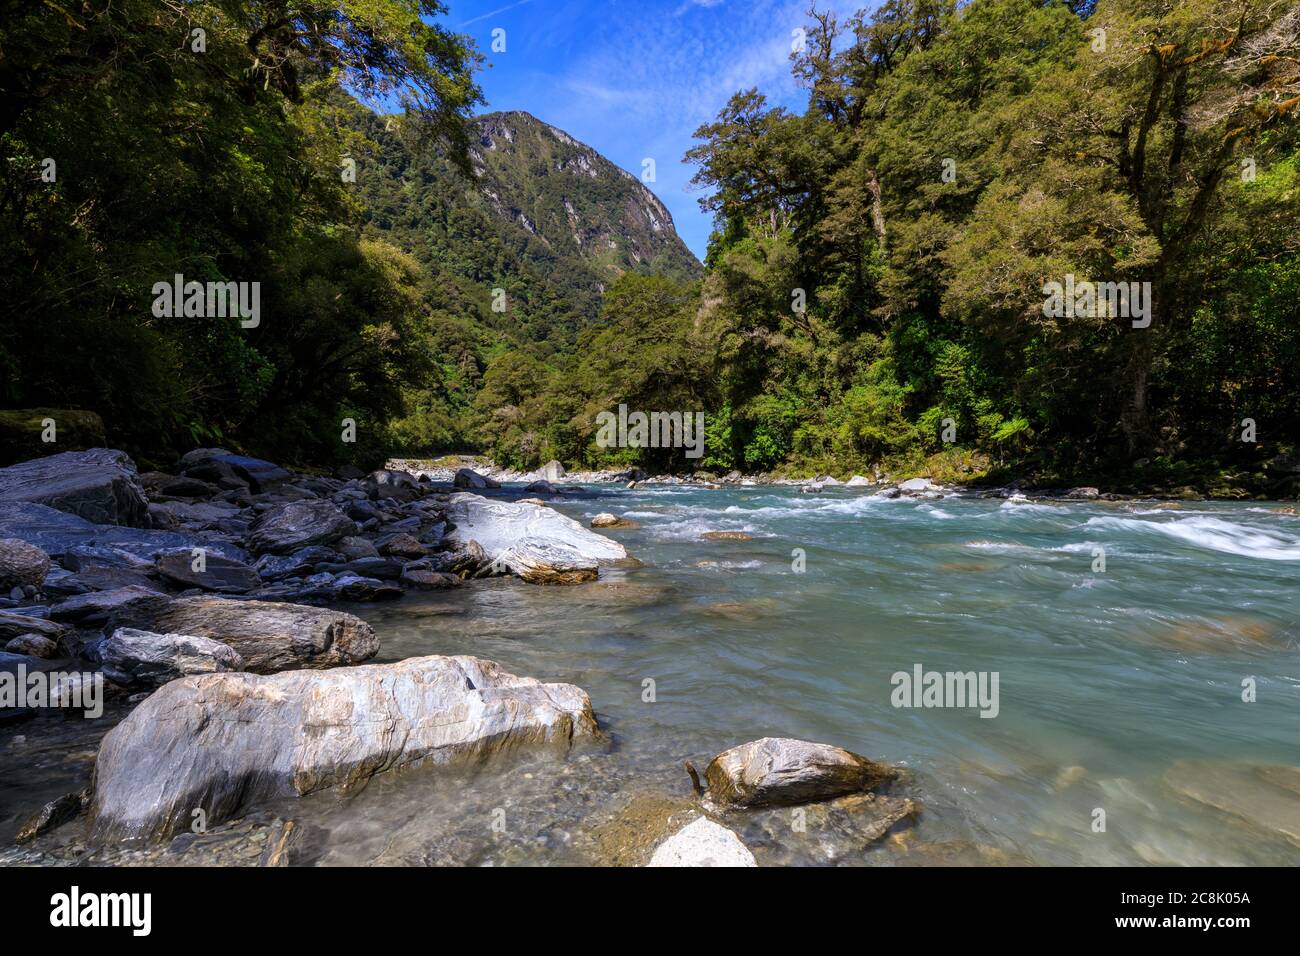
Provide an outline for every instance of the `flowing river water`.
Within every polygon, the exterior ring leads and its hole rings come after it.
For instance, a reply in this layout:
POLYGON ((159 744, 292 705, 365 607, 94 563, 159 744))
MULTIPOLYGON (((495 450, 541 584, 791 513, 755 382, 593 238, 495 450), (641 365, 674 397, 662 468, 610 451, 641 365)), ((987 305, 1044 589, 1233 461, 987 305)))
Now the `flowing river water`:
MULTIPOLYGON (((258 862, 266 835, 290 818, 303 836, 296 862, 327 864, 536 864, 641 863, 657 841, 695 813, 683 760, 701 767, 722 749, 762 736, 789 736, 834 744, 907 769, 891 795, 920 805, 915 822, 877 840, 845 813, 769 811, 726 819, 764 864, 1296 864, 1300 848, 1300 518, 1271 503, 1029 502, 971 497, 887 500, 843 488, 812 495, 766 486, 709 490, 679 486, 641 486, 556 505, 583 524, 604 510, 639 521, 638 529, 612 531, 641 565, 604 571, 597 583, 542 588, 506 578, 354 610, 372 622, 383 640, 380 661, 430 654, 470 654, 498 661, 514 673, 577 684, 589 693, 609 743, 562 755, 536 754, 477 769, 425 769, 378 778, 359 793, 288 800, 198 838, 187 834, 165 849, 85 848, 63 827, 34 850, 7 851, 0 860, 82 858, 103 862, 258 862), (998 673, 997 716, 982 718, 978 707, 896 707, 892 675, 922 671, 998 673), (705 531, 745 531, 750 540, 704 540, 705 531)), ((0 731, 0 838, 44 796, 82 787, 97 738, 71 728, 46 735, 30 724, 0 731)))

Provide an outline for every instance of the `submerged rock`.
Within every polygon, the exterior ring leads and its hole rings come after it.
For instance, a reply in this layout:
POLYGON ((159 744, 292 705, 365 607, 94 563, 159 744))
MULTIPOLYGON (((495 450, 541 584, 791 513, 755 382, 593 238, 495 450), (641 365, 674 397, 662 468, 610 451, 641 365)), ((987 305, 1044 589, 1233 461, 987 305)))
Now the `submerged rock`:
POLYGON ((753 855, 734 832, 704 817, 700 817, 680 830, 661 845, 655 852, 647 866, 652 867, 757 867, 753 855))
POLYGON ((718 754, 706 768, 707 799, 714 805, 725 808, 743 808, 792 805, 824 800, 873 789, 894 779, 897 771, 838 747, 794 739, 769 737, 747 743, 718 754))
POLYGON ((376 773, 417 765, 483 761, 523 746, 567 745, 599 734, 587 694, 571 684, 548 684, 510 674, 494 663, 467 656, 430 657, 323 672, 298 671, 267 677, 244 674, 218 674, 174 680, 149 697, 103 739, 96 764, 92 812, 95 831, 101 836, 164 837, 189 826, 194 809, 203 809, 209 825, 237 815, 262 800, 360 784, 376 773))
POLYGON ((103 448, 94 448, 84 451, 72 451, 36 459, 0 469, 0 502, 22 502, 44 505, 82 518, 95 524, 149 527, 147 497, 139 481, 135 465, 125 452, 103 448))
POLYGON ((723 540, 746 541, 752 540, 752 535, 745 532, 737 531, 707 531, 702 533, 701 538, 709 540, 723 540))
POLYGON ((155 687, 185 676, 243 670, 244 662, 238 653, 227 644, 197 636, 181 634, 163 634, 131 628, 120 628, 96 646, 96 654, 108 679, 125 687, 155 687))
POLYGON ((75 818, 87 804, 89 799, 88 790, 61 796, 46 804, 24 824, 15 837, 15 842, 19 844, 27 843, 75 818))
POLYGON ((639 523, 629 519, 616 516, 610 513, 601 513, 592 518, 590 524, 591 528, 635 529, 640 527, 639 523))
POLYGON ((451 496, 446 514, 457 526, 448 539, 458 543, 477 542, 494 565, 507 569, 530 583, 577 583, 596 579, 600 560, 623 560, 628 554, 621 544, 584 528, 575 521, 552 509, 536 505, 490 500, 473 494, 461 493, 451 496))

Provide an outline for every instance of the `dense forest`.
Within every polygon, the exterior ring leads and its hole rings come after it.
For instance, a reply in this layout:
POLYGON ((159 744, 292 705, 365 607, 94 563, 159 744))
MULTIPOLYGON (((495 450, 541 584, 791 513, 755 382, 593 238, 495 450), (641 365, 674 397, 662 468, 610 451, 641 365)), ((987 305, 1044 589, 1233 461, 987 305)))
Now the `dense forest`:
POLYGON ((479 449, 520 468, 556 457, 570 464, 847 474, 879 467, 948 477, 1017 474, 1109 485, 1197 482, 1212 490, 1263 482, 1282 492, 1300 426, 1300 239, 1295 228, 1300 191, 1300 5, 1292 0, 971 0, 891 0, 846 19, 812 7, 790 63, 809 99, 802 114, 769 105, 761 90, 738 90, 689 153, 702 203, 716 218, 703 273, 669 244, 636 246, 622 212, 636 179, 596 175, 584 191, 544 173, 564 166, 564 142, 529 126, 540 154, 488 148, 507 113, 470 120, 480 102, 472 44, 437 25, 445 9, 429 0, 0 1, 1 278, 5 291, 0 339, 0 406, 98 411, 113 441, 149 458, 217 442, 308 464, 479 449), (621 403, 644 410, 701 410, 707 415, 706 456, 693 462, 659 449, 598 449, 594 416, 621 403), (153 285, 177 274, 200 281, 261 281, 261 324, 152 315, 153 285), (1144 294, 1141 322, 1107 308, 1046 309, 1050 284, 1121 283, 1144 294), (357 443, 340 442, 342 420, 357 422, 357 443), (504 289, 510 312, 493 309, 494 289, 504 289))

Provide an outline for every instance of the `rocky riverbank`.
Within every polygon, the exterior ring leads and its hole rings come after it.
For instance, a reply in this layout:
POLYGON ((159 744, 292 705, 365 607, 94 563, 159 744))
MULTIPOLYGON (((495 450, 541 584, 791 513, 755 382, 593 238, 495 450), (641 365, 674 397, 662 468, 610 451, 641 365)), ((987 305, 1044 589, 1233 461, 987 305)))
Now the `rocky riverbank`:
MULTIPOLYGON (((85 709, 73 719, 109 720, 85 787, 30 810, 17 839, 36 848, 72 831, 87 854, 124 839, 150 845, 233 823, 269 803, 325 791, 353 792, 375 776, 400 769, 477 766, 523 752, 566 751, 604 741, 588 694, 572 684, 538 682, 473 656, 428 656, 372 665, 383 637, 359 617, 330 604, 398 600, 407 592, 458 588, 485 577, 513 575, 531 584, 581 584, 599 578, 601 567, 631 563, 624 546, 566 517, 545 503, 584 494, 560 468, 550 468, 507 490, 500 479, 462 467, 445 474, 391 467, 368 474, 306 475, 220 449, 195 449, 168 472, 139 473, 127 454, 92 448, 0 468, 0 679, 8 687, 57 672, 60 691, 38 702, 0 699, 0 723, 42 733, 41 709, 66 703, 69 680, 80 690, 79 707, 99 693, 115 707, 111 720, 85 709)), ((719 755, 709 766, 692 813, 710 816, 683 827, 654 854, 655 865, 753 865, 752 854, 719 821, 761 809, 841 801, 870 843, 920 812, 911 800, 876 795, 896 774, 855 754, 808 742, 765 739, 719 755)), ((667 838, 670 813, 651 830, 667 838)), ((282 846, 269 860, 289 859, 282 846)))

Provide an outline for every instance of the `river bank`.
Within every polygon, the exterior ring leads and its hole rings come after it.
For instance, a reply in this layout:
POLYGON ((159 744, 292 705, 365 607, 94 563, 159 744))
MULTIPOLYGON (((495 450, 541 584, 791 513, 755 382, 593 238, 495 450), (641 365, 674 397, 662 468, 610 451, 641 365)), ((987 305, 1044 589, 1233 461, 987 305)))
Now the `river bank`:
MULTIPOLYGON (((607 533, 629 557, 597 561, 597 578, 571 587, 537 587, 513 573, 457 573, 459 585, 378 602, 328 602, 327 613, 357 617, 379 642, 367 663, 293 673, 343 674, 435 655, 474 655, 552 686, 568 683, 588 696, 600 733, 568 744, 372 775, 365 787, 273 795, 197 835, 187 828, 169 841, 99 842, 77 817, 1 855, 7 862, 435 863, 643 863, 702 811, 682 763, 704 767, 727 748, 770 735, 833 743, 900 770, 899 778, 856 809, 816 803, 732 813, 721 818, 761 864, 1254 863, 1295 861, 1294 841, 1297 635, 1293 601, 1300 531, 1281 506, 1180 502, 1177 508, 1079 498, 1041 503, 928 489, 889 497, 856 489, 610 484, 549 496, 543 509, 585 528, 604 512, 629 523, 607 533), (1001 703, 994 720, 967 708, 900 708, 892 702, 892 675, 930 668, 1001 674, 1001 703), (1092 812, 1101 806, 1110 818, 1108 831, 1092 832, 1092 812), (1240 700, 1245 677, 1255 681, 1257 700, 1240 700)), ((39 804, 86 786, 105 731, 141 707, 139 691, 112 701, 100 722, 45 715, 0 730, 0 834, 7 840, 39 804)), ((370 529, 376 540, 411 509, 448 524, 456 489, 430 490, 405 503, 377 497, 384 520, 370 529)), ((516 484, 478 496, 507 504, 545 493, 516 484)), ((96 528, 125 542, 142 530, 96 528)), ((230 527, 176 533, 229 536, 230 527)))

